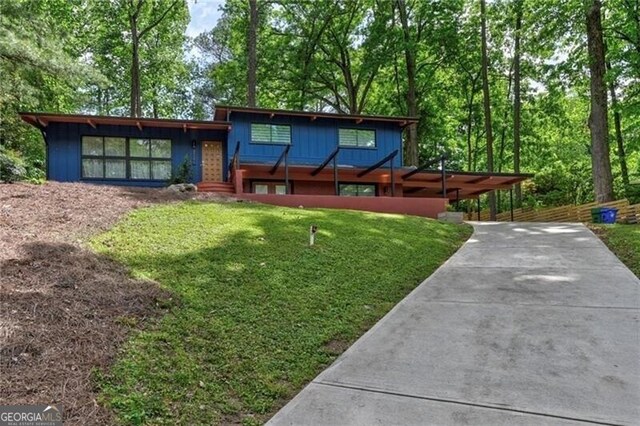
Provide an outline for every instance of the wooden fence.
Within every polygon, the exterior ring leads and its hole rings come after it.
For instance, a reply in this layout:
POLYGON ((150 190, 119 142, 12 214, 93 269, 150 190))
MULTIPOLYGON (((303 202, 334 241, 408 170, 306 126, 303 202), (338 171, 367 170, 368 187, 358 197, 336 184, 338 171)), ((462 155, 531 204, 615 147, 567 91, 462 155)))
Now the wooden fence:
MULTIPOLYGON (((513 221, 526 222, 591 222, 591 209, 598 207, 610 207, 618 209, 617 220, 619 222, 636 223, 640 222, 640 204, 630 205, 627 199, 624 199, 606 203, 591 203, 580 205, 570 205, 552 208, 534 209, 530 208, 520 209, 514 209, 513 216, 513 221)), ((511 221, 511 213, 508 211, 497 214, 497 221, 511 221)), ((489 221, 489 210, 483 210, 480 214, 480 220, 485 221, 489 221)), ((473 212, 467 215, 468 220, 477 220, 477 212, 473 212)))

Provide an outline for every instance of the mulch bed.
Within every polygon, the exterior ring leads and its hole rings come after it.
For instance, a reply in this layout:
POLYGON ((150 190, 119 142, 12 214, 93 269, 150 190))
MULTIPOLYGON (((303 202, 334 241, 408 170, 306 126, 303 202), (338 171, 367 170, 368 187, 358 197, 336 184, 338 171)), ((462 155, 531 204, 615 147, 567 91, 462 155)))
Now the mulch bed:
POLYGON ((82 243, 87 237, 110 227, 127 212, 137 207, 195 198, 200 199, 217 198, 207 194, 178 194, 164 190, 115 187, 74 183, 47 183, 43 185, 15 184, 0 184, 0 405, 62 403, 65 411, 65 424, 106 424, 114 421, 110 412, 98 402, 93 370, 106 371, 131 329, 143 327, 146 320, 160 314, 173 303, 170 294, 151 282, 132 279, 122 266, 87 249, 82 243))

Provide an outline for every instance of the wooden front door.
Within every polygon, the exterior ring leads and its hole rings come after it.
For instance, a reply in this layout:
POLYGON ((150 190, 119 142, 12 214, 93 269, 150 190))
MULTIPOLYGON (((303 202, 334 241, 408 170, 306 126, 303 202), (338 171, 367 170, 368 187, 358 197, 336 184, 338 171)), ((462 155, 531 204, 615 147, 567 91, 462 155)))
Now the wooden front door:
POLYGON ((207 182, 223 182, 223 159, 222 142, 217 142, 206 141, 202 143, 202 181, 207 182))

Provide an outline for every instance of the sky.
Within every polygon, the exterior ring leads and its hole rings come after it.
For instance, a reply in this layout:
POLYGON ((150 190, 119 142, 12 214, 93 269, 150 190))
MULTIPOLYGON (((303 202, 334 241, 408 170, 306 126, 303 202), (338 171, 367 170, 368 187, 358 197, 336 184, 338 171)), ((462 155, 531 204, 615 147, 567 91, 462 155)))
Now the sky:
POLYGON ((220 7, 224 4, 224 0, 188 0, 188 5, 191 19, 186 32, 189 37, 194 37, 203 32, 211 30, 216 24, 221 15, 220 7))

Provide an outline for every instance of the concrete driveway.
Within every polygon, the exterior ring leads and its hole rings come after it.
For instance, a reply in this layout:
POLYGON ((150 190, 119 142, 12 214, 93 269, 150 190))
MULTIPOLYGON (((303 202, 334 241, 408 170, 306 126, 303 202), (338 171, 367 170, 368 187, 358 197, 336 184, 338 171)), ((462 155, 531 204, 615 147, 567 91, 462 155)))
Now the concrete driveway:
POLYGON ((640 425, 640 282, 587 228, 580 224, 476 223, 474 234, 461 250, 417 288, 271 419, 270 425, 561 425, 577 424, 640 425))

